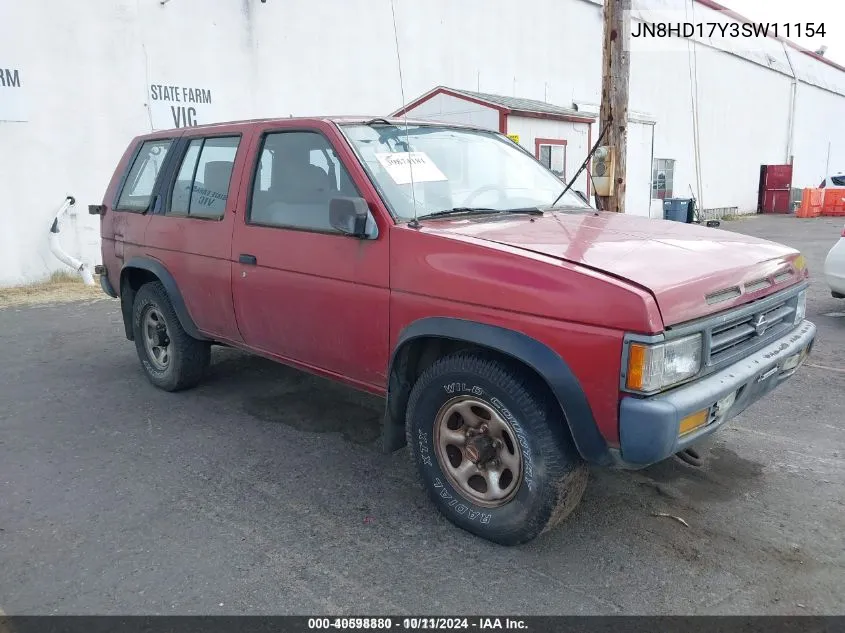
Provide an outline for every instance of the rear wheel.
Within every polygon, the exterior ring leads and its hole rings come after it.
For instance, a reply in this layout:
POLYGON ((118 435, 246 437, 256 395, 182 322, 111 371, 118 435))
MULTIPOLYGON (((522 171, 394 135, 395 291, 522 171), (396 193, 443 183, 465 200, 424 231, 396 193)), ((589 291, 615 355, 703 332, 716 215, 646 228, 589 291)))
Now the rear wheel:
POLYGON ((531 375, 496 358, 467 353, 459 353, 439 359, 419 378, 412 391, 407 412, 408 443, 425 487, 440 511, 456 525, 486 539, 505 545, 524 543, 548 530, 572 512, 582 497, 587 481, 587 468, 574 447, 558 404, 531 375))
POLYGON ((135 297, 132 323, 137 353, 148 378, 156 386, 169 392, 194 387, 205 375, 210 364, 210 343, 191 338, 183 329, 161 282, 151 282, 141 287, 135 297))

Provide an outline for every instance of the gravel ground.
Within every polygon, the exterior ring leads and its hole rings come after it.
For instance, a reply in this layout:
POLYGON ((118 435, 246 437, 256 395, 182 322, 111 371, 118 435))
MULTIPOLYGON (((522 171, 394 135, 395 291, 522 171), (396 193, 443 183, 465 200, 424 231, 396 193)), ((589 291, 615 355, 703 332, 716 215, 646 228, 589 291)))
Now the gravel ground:
MULTIPOLYGON (((820 328, 813 358, 795 377, 720 431, 704 449, 705 464, 698 470, 674 459, 636 473, 594 470, 584 501, 564 525, 523 547, 502 548, 468 535, 440 518, 419 487, 405 450, 392 455, 379 454, 376 445, 382 406, 379 400, 233 350, 215 350, 212 378, 196 390, 177 395, 156 391, 143 377, 132 344, 123 338, 116 302, 105 300, 0 310, 0 608, 11 614, 292 614, 316 613, 583 614, 843 614, 845 610, 845 353, 845 301, 832 299, 818 274, 812 283, 807 314, 820 328), (686 526, 658 512, 682 517, 686 526)), ((724 224, 727 229, 774 239, 801 248, 814 272, 841 231, 842 220, 759 217, 724 224)))

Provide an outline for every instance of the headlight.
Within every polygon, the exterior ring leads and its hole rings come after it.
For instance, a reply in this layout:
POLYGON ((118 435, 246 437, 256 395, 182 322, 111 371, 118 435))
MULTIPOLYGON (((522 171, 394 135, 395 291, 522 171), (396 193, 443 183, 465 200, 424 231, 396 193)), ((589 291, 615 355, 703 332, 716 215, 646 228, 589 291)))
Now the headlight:
POLYGON ((655 344, 632 342, 629 347, 626 381, 627 388, 634 391, 653 393, 678 383, 697 374, 701 368, 702 358, 702 337, 700 333, 679 339, 655 344))
POLYGON ((808 291, 804 290, 799 293, 797 301, 795 317, 794 321, 794 325, 798 325, 800 323, 805 319, 806 313, 806 297, 808 291))

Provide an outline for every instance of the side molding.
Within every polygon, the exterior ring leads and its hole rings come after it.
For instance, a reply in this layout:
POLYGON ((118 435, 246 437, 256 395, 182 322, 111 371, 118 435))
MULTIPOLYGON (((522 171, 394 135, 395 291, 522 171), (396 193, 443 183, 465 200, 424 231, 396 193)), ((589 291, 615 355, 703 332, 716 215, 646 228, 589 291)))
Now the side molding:
MULTIPOLYGON (((201 334, 189 313, 183 298, 173 277, 169 272, 159 261, 144 257, 134 257, 125 263, 121 271, 121 286, 122 290, 124 276, 129 269, 141 269, 149 272, 156 276, 163 285, 173 306, 182 327, 191 337, 201 340, 210 340, 201 334)), ((124 306, 124 317, 126 324, 132 321, 126 318, 126 310, 131 315, 132 306, 124 306)))
MULTIPOLYGON (((404 346, 416 339, 425 337, 447 339, 475 344, 509 356, 532 368, 549 386, 560 404, 576 447, 583 458, 589 462, 599 465, 611 465, 615 463, 604 438, 599 431, 584 392, 577 378, 560 355, 542 343, 522 333, 496 326, 461 319, 441 317, 429 317, 414 322, 405 328, 400 335, 392 355, 388 374, 390 382, 389 400, 393 398, 392 388, 399 385, 394 373, 394 364, 404 346)), ((388 429, 390 417, 396 425, 396 410, 388 403, 384 432, 386 446, 397 433, 396 429, 388 429)), ((404 434, 404 420, 400 421, 404 434)))

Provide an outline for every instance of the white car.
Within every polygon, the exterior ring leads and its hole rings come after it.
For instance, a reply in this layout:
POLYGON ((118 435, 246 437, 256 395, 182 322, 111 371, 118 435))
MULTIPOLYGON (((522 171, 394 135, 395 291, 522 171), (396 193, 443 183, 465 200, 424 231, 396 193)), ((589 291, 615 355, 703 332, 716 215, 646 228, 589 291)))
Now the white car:
POLYGON ((840 172, 836 174, 828 176, 823 180, 819 186, 819 188, 839 189, 845 189, 845 173, 840 172))
POLYGON ((836 298, 845 298, 845 228, 842 235, 838 241, 829 252, 824 263, 824 273, 832 294, 836 298))

